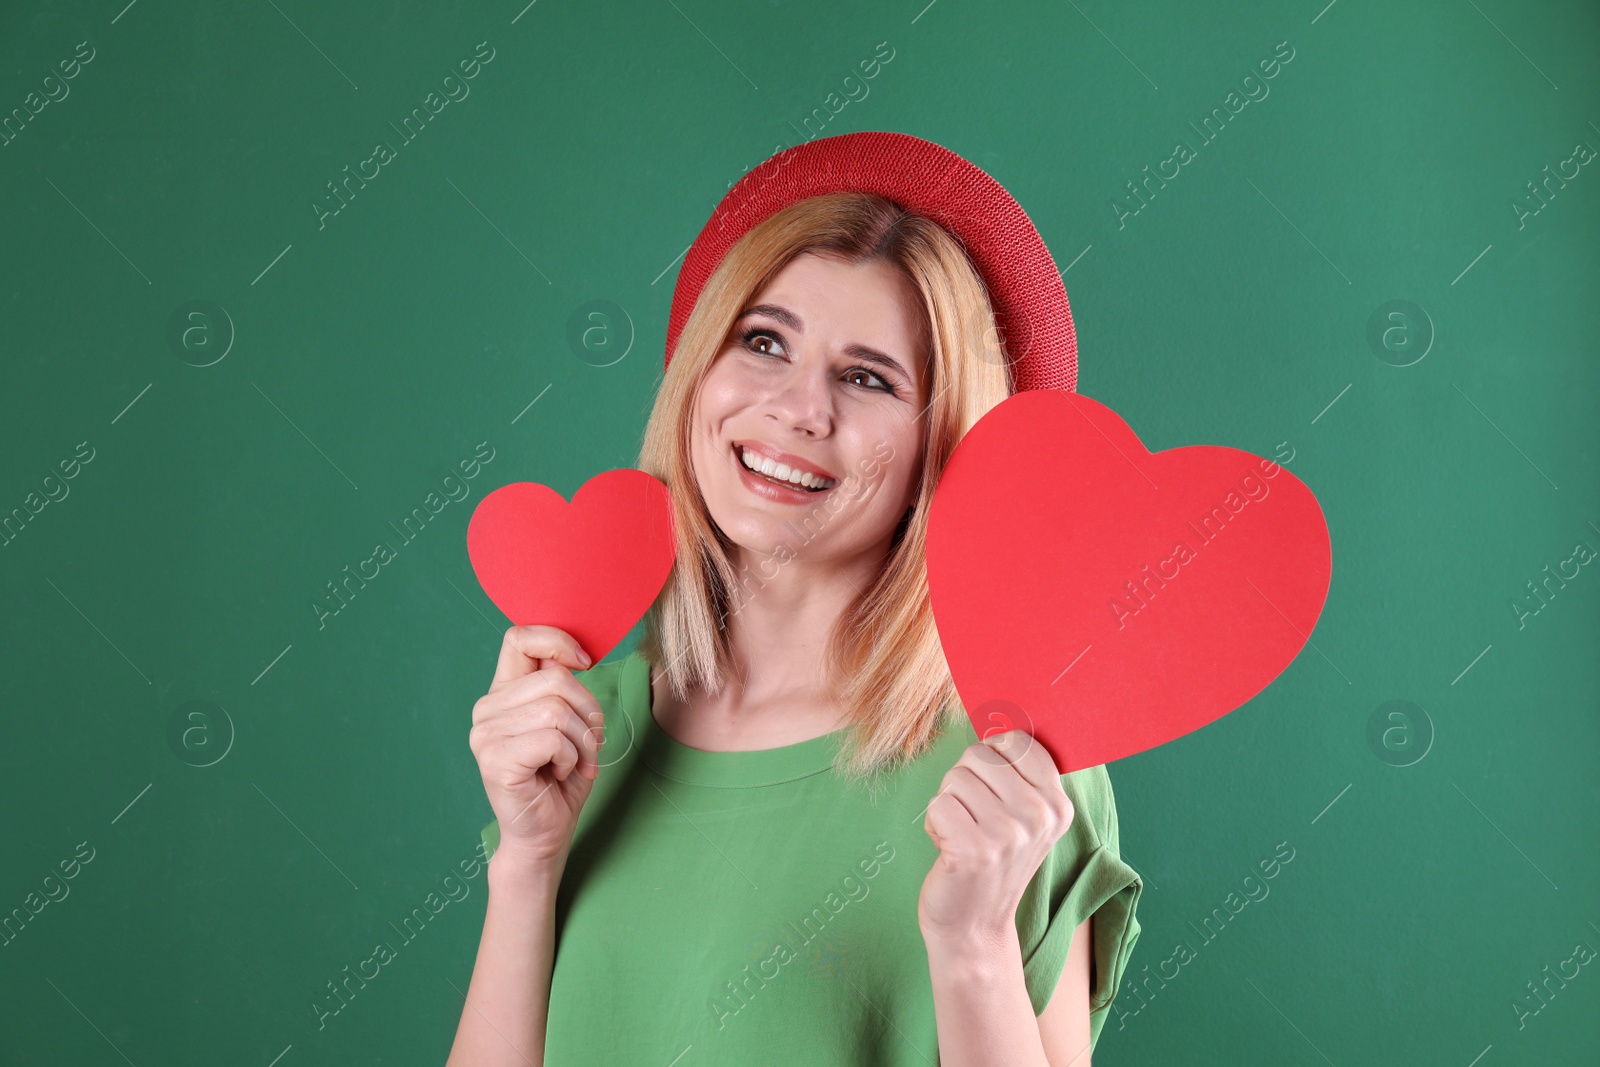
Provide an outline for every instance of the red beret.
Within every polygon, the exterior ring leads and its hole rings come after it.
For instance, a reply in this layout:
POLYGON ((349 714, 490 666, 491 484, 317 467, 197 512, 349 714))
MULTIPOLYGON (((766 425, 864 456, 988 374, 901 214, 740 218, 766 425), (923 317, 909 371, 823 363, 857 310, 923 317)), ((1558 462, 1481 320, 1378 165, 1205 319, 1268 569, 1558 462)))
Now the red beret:
POLYGON ((730 189, 688 251, 676 282, 666 341, 666 360, 669 364, 680 333, 704 285, 730 247, 749 230, 785 206, 821 194, 842 191, 873 192, 941 225, 961 242, 985 284, 1008 352, 1017 392, 1048 388, 1075 390, 1077 365, 1075 334, 1063 280, 1043 240, 1020 205, 987 173, 957 154, 927 140, 896 132, 868 131, 817 139, 783 150, 746 174, 730 189))

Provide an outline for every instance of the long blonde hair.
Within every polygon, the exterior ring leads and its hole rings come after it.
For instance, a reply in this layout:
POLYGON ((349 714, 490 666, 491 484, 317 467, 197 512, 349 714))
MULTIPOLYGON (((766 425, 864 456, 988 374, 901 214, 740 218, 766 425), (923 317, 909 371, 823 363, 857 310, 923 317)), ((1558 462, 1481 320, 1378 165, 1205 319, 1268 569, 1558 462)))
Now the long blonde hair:
POLYGON ((958 240, 946 229, 875 194, 845 192, 820 195, 787 206, 751 229, 726 254, 706 283, 679 336, 644 433, 638 466, 665 482, 673 501, 678 555, 668 582, 647 615, 641 653, 666 675, 678 700, 696 687, 716 694, 734 665, 726 627, 731 591, 741 587, 725 538, 711 521, 690 461, 691 412, 700 384, 748 303, 793 257, 809 251, 854 263, 881 259, 900 269, 919 291, 926 314, 928 397, 920 486, 910 518, 902 520, 881 573, 837 619, 824 659, 848 728, 834 767, 841 774, 878 786, 882 774, 925 751, 941 733, 944 718, 963 714, 937 634, 929 600, 925 558, 926 523, 934 487, 959 439, 981 416, 1012 393, 1009 363, 984 284, 958 240))

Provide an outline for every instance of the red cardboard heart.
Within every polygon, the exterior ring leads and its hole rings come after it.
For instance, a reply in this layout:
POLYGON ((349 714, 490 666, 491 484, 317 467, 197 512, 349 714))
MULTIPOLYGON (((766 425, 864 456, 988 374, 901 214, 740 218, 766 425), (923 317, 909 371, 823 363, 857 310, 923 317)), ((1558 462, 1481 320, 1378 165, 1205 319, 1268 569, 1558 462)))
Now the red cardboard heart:
POLYGON ((936 489, 928 515, 927 564, 932 610, 955 685, 980 737, 1013 728, 1023 728, 1046 747, 1062 774, 1147 750, 1200 728, 1244 704, 1284 670, 1310 638, 1332 579, 1329 535, 1321 508, 1308 487, 1276 463, 1227 446, 1188 446, 1151 454, 1115 411, 1087 397, 1058 389, 1017 392, 983 416, 960 441, 936 489))
POLYGON ((543 624, 559 627, 573 636, 596 664, 602 661, 644 615, 664 585, 674 562, 676 547, 668 489, 656 478, 638 469, 616 469, 593 476, 576 491, 570 504, 550 487, 530 482, 509 483, 481 499, 468 523, 467 542, 471 564, 488 597, 517 625, 543 624))

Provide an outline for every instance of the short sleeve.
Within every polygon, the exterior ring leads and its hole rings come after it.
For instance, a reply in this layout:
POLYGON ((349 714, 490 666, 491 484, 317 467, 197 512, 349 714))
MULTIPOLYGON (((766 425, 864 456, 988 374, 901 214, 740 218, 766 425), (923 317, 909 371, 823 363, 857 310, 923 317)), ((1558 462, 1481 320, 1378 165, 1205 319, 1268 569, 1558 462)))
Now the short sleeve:
POLYGON ((1074 931, 1087 919, 1092 919, 1092 949, 1090 1005, 1091 1041, 1096 1042, 1141 931, 1136 914, 1143 878, 1121 858, 1117 814, 1110 779, 1104 764, 1062 775, 1063 788, 1076 809, 1073 824, 1043 861, 1019 903, 1016 919, 1023 956, 1025 982, 1036 1017, 1045 1011, 1063 970, 1074 931))

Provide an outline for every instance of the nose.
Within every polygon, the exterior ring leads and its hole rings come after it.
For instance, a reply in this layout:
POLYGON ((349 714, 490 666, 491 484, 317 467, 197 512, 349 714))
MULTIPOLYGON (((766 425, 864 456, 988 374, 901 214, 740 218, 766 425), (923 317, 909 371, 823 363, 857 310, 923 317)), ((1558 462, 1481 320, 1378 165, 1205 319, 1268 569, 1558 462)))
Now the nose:
POLYGON ((833 416, 832 406, 833 400, 828 373, 825 368, 809 365, 804 359, 791 367, 768 400, 766 418, 777 431, 793 430, 814 437, 824 437, 831 431, 833 416))

